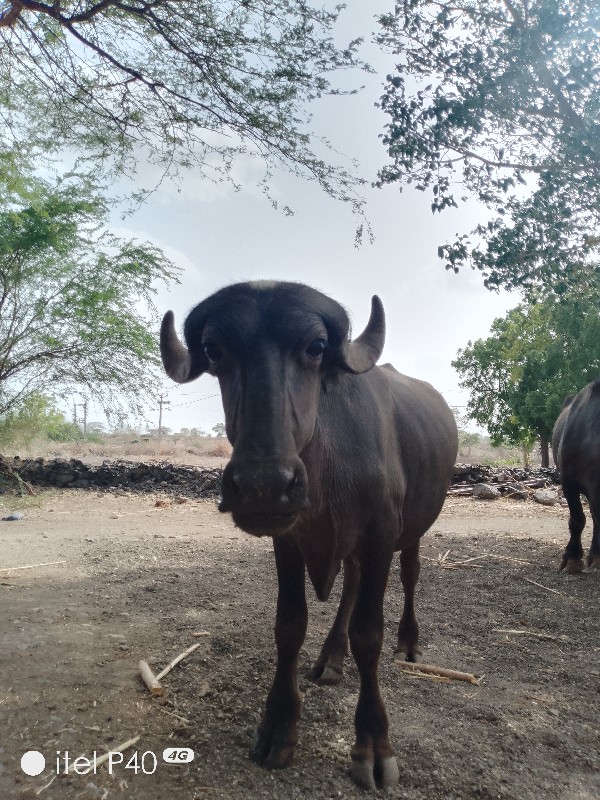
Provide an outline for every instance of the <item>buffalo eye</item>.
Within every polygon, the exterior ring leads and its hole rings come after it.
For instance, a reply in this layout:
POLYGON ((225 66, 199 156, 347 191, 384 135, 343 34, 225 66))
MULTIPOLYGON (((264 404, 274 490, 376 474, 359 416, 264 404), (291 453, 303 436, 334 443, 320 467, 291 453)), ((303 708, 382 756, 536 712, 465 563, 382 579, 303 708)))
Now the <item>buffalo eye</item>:
POLYGON ((213 365, 218 363, 221 359, 223 355, 223 351, 221 349, 216 343, 208 341, 208 342, 203 343, 202 348, 205 355, 209 362, 213 365))
POLYGON ((316 360, 322 357, 327 347, 328 341, 323 338, 319 338, 314 341, 307 347, 305 352, 309 358, 316 360))

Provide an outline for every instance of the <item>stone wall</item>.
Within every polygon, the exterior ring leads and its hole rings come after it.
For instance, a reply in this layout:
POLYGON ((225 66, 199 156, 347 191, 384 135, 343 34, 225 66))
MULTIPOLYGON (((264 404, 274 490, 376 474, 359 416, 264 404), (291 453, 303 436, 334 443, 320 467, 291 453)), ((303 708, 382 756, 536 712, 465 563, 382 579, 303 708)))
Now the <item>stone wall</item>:
POLYGON ((44 459, 40 458, 33 460, 16 458, 8 460, 3 458, 4 465, 19 475, 21 479, 32 486, 62 488, 73 488, 99 490, 119 489, 136 492, 160 492, 193 498, 208 497, 217 497, 220 491, 222 470, 173 465, 165 462, 152 464, 126 461, 105 461, 101 466, 91 466, 77 459, 44 459))
MULTIPOLYGON (((136 492, 157 492, 194 498, 215 498, 220 494, 222 470, 187 466, 178 466, 166 462, 154 463, 144 463, 125 461, 105 461, 101 466, 92 466, 77 459, 7 459, 0 457, 0 472, 4 475, 18 474, 23 481, 34 487, 73 488, 97 490, 110 490, 119 489, 136 492)), ((449 490, 450 496, 484 496, 483 486, 490 486, 494 491, 489 496, 508 496, 517 499, 526 499, 536 490, 556 486, 559 482, 557 472, 551 469, 529 470, 514 468, 495 468, 483 465, 456 465, 449 490)), ((16 479, 6 483, 6 488, 15 489, 17 484, 16 479)))

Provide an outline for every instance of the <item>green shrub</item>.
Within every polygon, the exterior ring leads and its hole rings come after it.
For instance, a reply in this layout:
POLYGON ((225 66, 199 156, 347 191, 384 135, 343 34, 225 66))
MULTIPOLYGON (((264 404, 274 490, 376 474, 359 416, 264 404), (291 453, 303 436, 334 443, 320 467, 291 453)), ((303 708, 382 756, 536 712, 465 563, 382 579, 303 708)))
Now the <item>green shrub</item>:
POLYGON ((56 409, 52 400, 42 395, 32 395, 17 406, 12 408, 0 418, 0 448, 28 447, 35 440, 45 439, 55 442, 71 442, 84 440, 97 443, 102 441, 97 431, 91 431, 84 437, 82 428, 66 419, 63 413, 56 409))

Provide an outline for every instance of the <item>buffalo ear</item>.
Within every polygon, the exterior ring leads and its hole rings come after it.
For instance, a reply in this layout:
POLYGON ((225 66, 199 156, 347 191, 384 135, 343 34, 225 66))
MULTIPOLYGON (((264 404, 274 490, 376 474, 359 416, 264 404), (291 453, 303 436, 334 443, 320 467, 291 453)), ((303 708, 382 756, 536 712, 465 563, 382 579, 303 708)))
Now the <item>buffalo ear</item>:
POLYGON ((189 351, 180 341, 175 330, 173 311, 168 311, 164 316, 161 326, 160 335, 160 348, 163 365, 168 376, 177 383, 184 383, 192 381, 208 369, 207 359, 201 354, 198 358, 193 358, 189 351))
POLYGON ((369 371, 377 362, 383 350, 385 339, 385 314, 382 303, 379 297, 375 295, 372 299, 370 318, 364 331, 355 340, 342 344, 341 361, 340 366, 347 371, 355 374, 359 374, 369 371))

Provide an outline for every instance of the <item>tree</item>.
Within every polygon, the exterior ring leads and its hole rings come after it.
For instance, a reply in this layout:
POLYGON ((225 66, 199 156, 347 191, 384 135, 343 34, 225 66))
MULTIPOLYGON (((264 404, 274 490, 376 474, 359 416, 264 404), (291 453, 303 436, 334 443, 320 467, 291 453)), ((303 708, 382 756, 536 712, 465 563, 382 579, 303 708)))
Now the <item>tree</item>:
POLYGON ((389 118, 383 140, 392 162, 380 171, 378 184, 413 183, 421 190, 431 190, 433 212, 457 206, 460 200, 472 195, 494 212, 489 221, 437 250, 447 269, 458 271, 465 263, 480 271, 488 288, 541 288, 559 295, 579 281, 599 281, 600 272, 594 256, 600 247, 600 53, 598 42, 600 6, 596 0, 458 0, 449 4, 431 0, 411 0, 397 5, 395 15, 382 15, 379 42, 399 55, 396 74, 388 75, 380 106, 389 118))
POLYGON ((3 0, 0 4, 0 110, 5 138, 31 146, 32 133, 21 126, 37 122, 37 139, 47 146, 65 145, 118 173, 135 173, 136 163, 150 161, 166 174, 177 174, 179 168, 193 166, 211 181, 232 180, 232 160, 241 154, 262 159, 266 165, 262 188, 267 192, 272 168, 282 165, 306 178, 316 181, 325 191, 360 208, 362 201, 356 194, 357 178, 341 166, 332 166, 317 154, 322 141, 310 136, 308 105, 322 95, 344 93, 330 83, 332 72, 368 67, 356 57, 360 39, 338 49, 332 36, 341 6, 332 12, 316 9, 301 0, 154 0, 126 3, 117 0, 56 0, 3 0))
POLYGON ((457 425, 459 450, 458 449, 459 456, 464 456, 469 459, 471 456, 471 451, 472 447, 481 442, 482 438, 480 434, 467 428, 471 417, 461 412, 458 407, 450 407, 457 425))
POLYGON ((36 439, 47 437, 50 432, 54 432, 62 425, 66 423, 64 416, 56 409, 48 398, 37 394, 31 394, 21 402, 18 406, 11 409, 0 418, 0 447, 7 447, 19 445, 28 446, 36 439))
POLYGON ((153 327, 157 316, 152 302, 156 282, 176 280, 176 271, 160 250, 147 244, 117 238, 106 229, 107 204, 87 182, 75 177, 43 179, 30 173, 9 184, 0 182, 0 417, 33 396, 43 394, 53 396, 82 387, 88 396, 112 413, 139 410, 148 395, 148 384, 153 381, 159 360, 153 327))
POLYGON ((600 299, 598 294, 583 288, 565 295, 559 303, 548 298, 544 301, 523 303, 492 323, 490 338, 478 340, 459 351, 452 364, 461 377, 460 385, 470 390, 467 410, 472 419, 486 427, 494 444, 505 443, 529 447, 539 438, 542 454, 542 467, 549 464, 548 445, 554 425, 566 396, 576 392, 599 375, 600 369, 600 299))
POLYGON ((226 437, 226 430, 225 423, 221 422, 213 426, 212 430, 217 438, 226 437))
POLYGON ((184 427, 180 429, 180 435, 187 437, 199 437, 206 436, 206 433, 201 429, 197 427, 190 428, 184 427))

